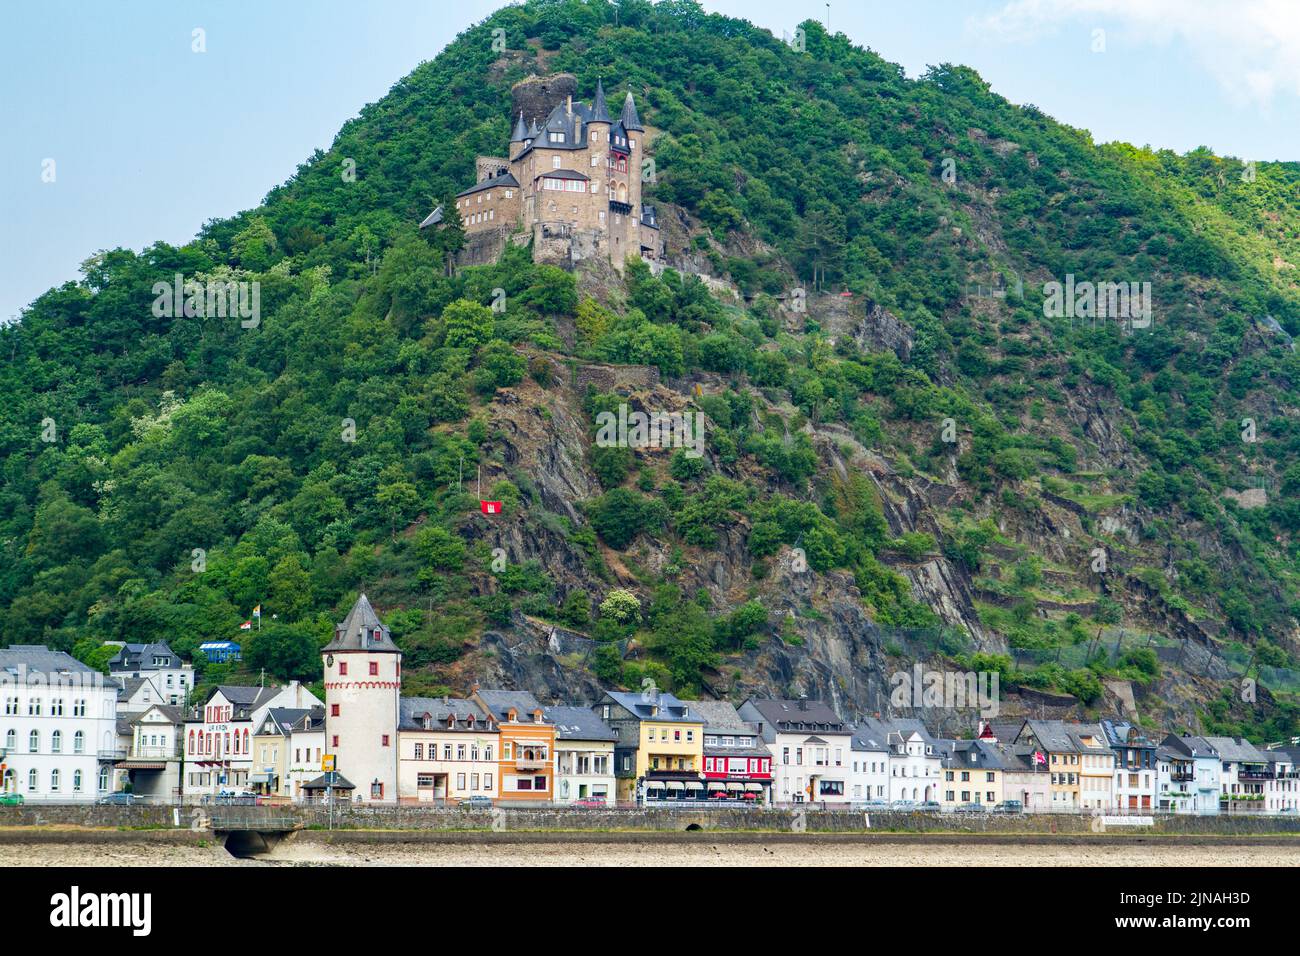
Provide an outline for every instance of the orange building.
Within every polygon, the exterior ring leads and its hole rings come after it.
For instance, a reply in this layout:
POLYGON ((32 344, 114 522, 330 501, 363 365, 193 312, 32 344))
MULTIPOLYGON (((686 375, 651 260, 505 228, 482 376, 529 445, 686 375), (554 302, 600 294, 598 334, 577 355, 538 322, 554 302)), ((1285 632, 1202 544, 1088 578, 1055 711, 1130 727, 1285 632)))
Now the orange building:
POLYGON ((546 719, 542 705, 529 693, 520 691, 480 690, 476 684, 470 698, 497 723, 499 732, 498 799, 501 803, 520 802, 550 803, 554 796, 555 758, 555 725, 546 719))

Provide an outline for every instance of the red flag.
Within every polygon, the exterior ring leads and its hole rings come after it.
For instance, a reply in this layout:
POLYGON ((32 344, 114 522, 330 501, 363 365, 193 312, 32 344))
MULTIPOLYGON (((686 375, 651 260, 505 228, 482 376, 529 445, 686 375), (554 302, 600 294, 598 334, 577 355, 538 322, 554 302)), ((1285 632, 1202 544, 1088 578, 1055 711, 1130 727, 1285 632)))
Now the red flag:
POLYGON ((502 509, 502 501, 493 501, 481 500, 480 505, 482 513, 491 515, 501 513, 502 509))
POLYGON ((249 630, 253 627, 251 621, 246 621, 240 625, 240 630, 249 630))

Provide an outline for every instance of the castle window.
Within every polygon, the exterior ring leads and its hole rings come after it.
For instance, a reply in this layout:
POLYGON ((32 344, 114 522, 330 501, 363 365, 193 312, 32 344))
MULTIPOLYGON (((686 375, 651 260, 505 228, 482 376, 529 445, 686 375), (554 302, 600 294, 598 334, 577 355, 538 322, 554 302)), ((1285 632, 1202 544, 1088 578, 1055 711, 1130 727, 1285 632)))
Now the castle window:
POLYGON ((592 181, 590 190, 592 194, 596 194, 599 190, 599 182, 592 181))
POLYGON ((348 672, 347 668, 348 666, 346 661, 341 661, 339 665, 339 672, 340 676, 346 676, 348 672))
POLYGON ((495 210, 491 210, 488 217, 490 220, 494 218, 495 214, 495 210))
POLYGON ((633 139, 634 140, 629 140, 629 142, 630 148, 635 149, 636 145, 636 141, 633 139))
POLYGON ((599 211, 599 220, 602 226, 605 222, 606 215, 604 211, 599 211))
POLYGON ((507 189, 505 192, 505 197, 508 199, 513 197, 513 190, 507 189))
POLYGON ((560 156, 556 156, 552 158, 553 169, 557 169, 560 168, 561 160, 560 156))
POLYGON ((555 143, 562 143, 566 140, 563 132, 553 132, 555 131, 548 133, 548 141, 555 143))
POLYGON ((378 661, 370 661, 369 664, 369 676, 378 676, 378 661))

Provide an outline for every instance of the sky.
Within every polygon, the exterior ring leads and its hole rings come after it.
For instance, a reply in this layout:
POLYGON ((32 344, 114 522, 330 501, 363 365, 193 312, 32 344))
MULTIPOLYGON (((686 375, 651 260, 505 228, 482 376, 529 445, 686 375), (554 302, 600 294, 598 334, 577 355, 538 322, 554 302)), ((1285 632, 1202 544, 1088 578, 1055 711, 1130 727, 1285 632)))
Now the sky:
MULTIPOLYGON (((253 207, 317 148, 327 149, 339 127, 466 28, 502 5, 502 0, 79 0, 3 0, 0 17, 0 323, 11 318, 49 287, 78 277, 78 265, 97 250, 122 247, 139 250, 159 240, 182 245, 207 221, 253 207)), ((826 3, 783 0, 702 0, 706 9, 751 20, 780 36, 812 17, 918 75, 930 64, 949 62, 973 66, 999 94, 1017 103, 1032 103, 1064 123, 1091 131, 1098 142, 1119 140, 1182 152, 1202 145, 1246 160, 1300 160, 1300 0, 860 0, 826 3)))

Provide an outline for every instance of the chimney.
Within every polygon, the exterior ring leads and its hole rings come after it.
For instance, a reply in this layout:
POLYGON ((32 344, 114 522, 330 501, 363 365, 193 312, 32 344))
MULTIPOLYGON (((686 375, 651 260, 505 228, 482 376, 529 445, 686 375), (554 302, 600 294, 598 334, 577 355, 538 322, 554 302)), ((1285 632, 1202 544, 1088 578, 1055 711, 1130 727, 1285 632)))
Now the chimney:
POLYGON ((800 711, 807 711, 808 707, 808 703, 806 695, 801 694, 799 698, 798 705, 800 711))
POLYGON ((572 105, 572 95, 571 93, 566 96, 566 115, 572 116, 573 112, 572 105))

